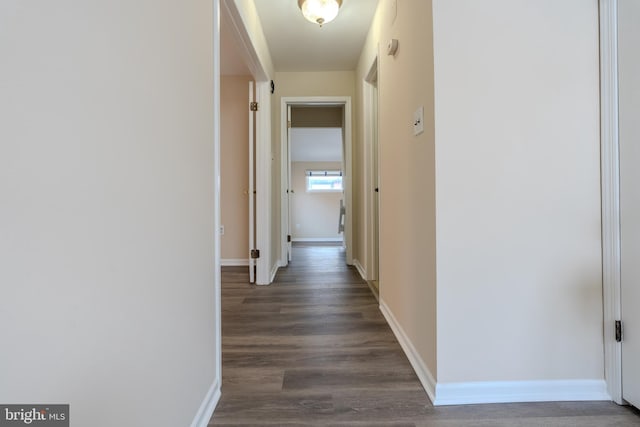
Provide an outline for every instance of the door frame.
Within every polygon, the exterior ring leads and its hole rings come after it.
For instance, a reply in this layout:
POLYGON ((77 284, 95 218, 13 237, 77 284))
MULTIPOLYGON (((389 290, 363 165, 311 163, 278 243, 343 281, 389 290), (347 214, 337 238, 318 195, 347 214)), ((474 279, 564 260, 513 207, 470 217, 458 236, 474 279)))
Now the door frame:
POLYGON ((292 106, 287 104, 286 111, 287 131, 286 138, 287 142, 286 147, 286 151, 282 151, 282 156, 285 157, 284 162, 286 165, 286 170, 285 172, 287 177, 286 182, 287 189, 285 195, 287 208, 286 212, 287 218, 287 225, 283 232, 287 234, 286 245, 286 260, 288 264, 292 259, 292 240, 288 237, 292 235, 291 218, 291 200, 293 192, 291 182, 291 136, 291 129, 288 124, 291 122, 292 106))
POLYGON ((376 55, 371 64, 363 82, 364 134, 365 153, 364 158, 364 200, 366 212, 364 216, 365 228, 364 244, 366 249, 364 270, 365 274, 365 280, 379 280, 379 247, 377 258, 375 247, 376 241, 375 237, 376 229, 379 237, 379 205, 377 223, 374 215, 376 200, 373 190, 376 183, 375 171, 377 168, 377 182, 379 186, 380 181, 379 158, 379 148, 378 156, 374 157, 373 138, 377 138, 378 128, 378 120, 372 120, 373 114, 377 114, 377 109, 374 110, 373 100, 375 88, 371 82, 379 80, 378 54, 376 55), (378 167, 374 166, 375 158, 378 158, 378 167))
MULTIPOLYGON (((213 165, 214 187, 214 239, 213 243, 214 253, 214 280, 213 285, 214 297, 214 350, 216 357, 214 373, 218 391, 221 384, 222 372, 222 347, 221 339, 222 335, 221 322, 221 255, 220 220, 221 215, 220 184, 221 169, 220 154, 220 104, 220 80, 221 76, 220 65, 221 60, 220 55, 220 28, 221 0, 213 0, 213 54, 213 115, 212 119, 213 131, 213 165)), ((200 417, 213 414, 215 407, 205 409, 203 414, 202 407, 196 416, 196 420, 200 417)))
POLYGON ((615 320, 621 320, 620 237, 619 129, 618 120, 619 113, 618 98, 618 23, 617 18, 618 0, 599 0, 600 42, 600 91, 601 113, 601 180, 602 214, 602 267, 603 289, 604 367, 607 390, 612 400, 619 404, 625 403, 622 397, 622 346, 615 339, 615 320))
POLYGON ((281 97, 281 160, 281 243, 280 266, 288 266, 287 249, 287 232, 289 221, 287 191, 289 186, 288 169, 288 158, 285 154, 288 146, 287 107, 297 105, 344 106, 344 121, 343 125, 344 135, 344 158, 345 170, 343 174, 344 196, 346 209, 344 227, 344 243, 346 247, 346 261, 347 265, 353 265, 352 226, 352 135, 352 101, 350 96, 309 96, 305 97, 281 97))
MULTIPOLYGON (((267 285, 271 283, 270 264, 271 258, 271 220, 272 216, 271 179, 272 174, 271 163, 271 104, 270 77, 253 46, 251 38, 244 24, 241 13, 234 0, 220 0, 221 10, 220 17, 227 20, 230 24, 231 33, 234 38, 240 55, 244 60, 255 82, 256 90, 256 97, 259 107, 255 117, 255 135, 256 151, 255 155, 256 167, 256 197, 255 201, 256 213, 256 249, 260 249, 260 256, 256 261, 256 285, 267 285)), ((220 190, 220 182, 218 178, 216 189, 220 190)), ((219 80, 219 67, 215 79, 219 80)), ((215 230, 219 231, 219 223, 215 230)))
MULTIPOLYGON (((247 194, 248 198, 249 220, 248 228, 249 228, 248 250, 246 254, 248 258, 249 270, 249 283, 256 283, 257 260, 251 257, 252 249, 257 248, 256 237, 256 213, 255 202, 256 194, 255 183, 256 161, 255 154, 256 150, 255 137, 255 117, 258 112, 248 109, 248 121, 249 125, 248 140, 248 151, 249 155, 248 162, 248 189, 247 194)), ((252 79, 248 84, 249 88, 248 92, 249 94, 248 99, 249 105, 256 101, 256 84, 252 79)))

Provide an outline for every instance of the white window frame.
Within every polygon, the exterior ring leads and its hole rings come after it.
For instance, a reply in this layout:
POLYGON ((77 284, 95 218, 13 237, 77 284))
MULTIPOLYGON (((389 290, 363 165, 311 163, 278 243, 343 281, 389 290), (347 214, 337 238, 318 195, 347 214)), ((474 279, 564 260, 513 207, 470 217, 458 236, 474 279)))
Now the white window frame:
POLYGON ((337 169, 329 169, 325 170, 305 170, 305 188, 307 193, 341 193, 344 191, 344 187, 343 174, 341 170, 337 169), (310 188, 310 178, 322 176, 337 177, 341 178, 340 179, 341 185, 339 189, 338 188, 324 189, 318 189, 310 188))

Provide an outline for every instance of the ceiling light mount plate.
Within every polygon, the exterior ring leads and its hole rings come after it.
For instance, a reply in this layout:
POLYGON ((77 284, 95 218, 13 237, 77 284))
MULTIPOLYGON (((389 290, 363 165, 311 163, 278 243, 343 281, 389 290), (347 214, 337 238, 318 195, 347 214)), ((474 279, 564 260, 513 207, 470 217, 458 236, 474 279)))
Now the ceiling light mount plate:
POLYGON ((342 4, 342 0, 298 0, 298 5, 301 10, 304 17, 311 22, 319 24, 320 27, 325 24, 335 19, 342 4))

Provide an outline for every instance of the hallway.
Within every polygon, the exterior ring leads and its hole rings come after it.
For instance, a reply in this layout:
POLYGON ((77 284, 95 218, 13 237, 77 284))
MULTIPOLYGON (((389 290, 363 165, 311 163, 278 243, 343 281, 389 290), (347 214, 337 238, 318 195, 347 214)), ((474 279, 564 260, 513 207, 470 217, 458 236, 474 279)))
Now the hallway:
POLYGON ((272 286, 260 287, 247 284, 247 272, 245 267, 226 267, 222 273, 223 382, 222 396, 210 425, 260 425, 423 426, 598 426, 640 426, 640 418, 632 410, 607 402, 572 403, 568 402, 442 407, 434 408, 430 403, 402 350, 379 310, 377 302, 356 270, 345 265, 344 252, 340 247, 296 244, 292 262, 279 272, 272 286))

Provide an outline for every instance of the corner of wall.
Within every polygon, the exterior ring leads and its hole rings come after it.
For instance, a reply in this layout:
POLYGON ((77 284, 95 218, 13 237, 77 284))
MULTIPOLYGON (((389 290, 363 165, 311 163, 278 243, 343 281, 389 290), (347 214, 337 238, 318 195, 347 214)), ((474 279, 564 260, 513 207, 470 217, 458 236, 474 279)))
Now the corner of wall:
POLYGON ((353 259, 353 264, 355 268, 356 268, 362 279, 366 281, 367 279, 367 277, 365 269, 362 265, 360 261, 356 258, 353 259))
POLYGON ((400 344, 431 402, 435 402, 436 398, 437 385, 435 377, 431 372, 405 332, 383 299, 381 297, 380 302, 380 309, 400 344))
POLYGON ((270 283, 272 283, 275 279, 275 277, 280 266, 287 266, 282 261, 276 258, 276 259, 271 269, 270 276, 270 283))
POLYGON ((191 427, 207 427, 221 396, 221 388, 220 379, 216 378, 212 384, 201 404, 191 424, 191 427))

